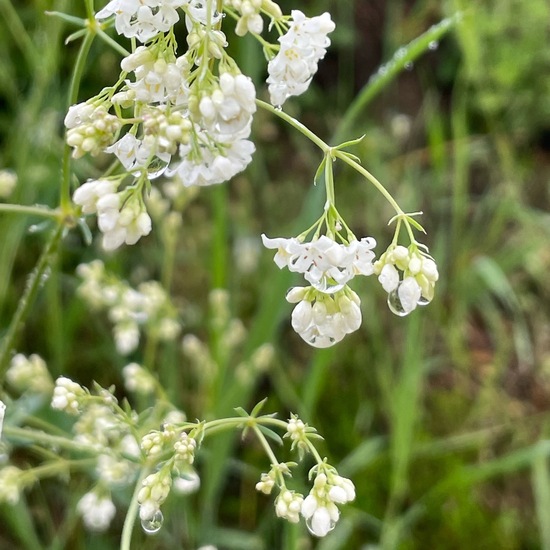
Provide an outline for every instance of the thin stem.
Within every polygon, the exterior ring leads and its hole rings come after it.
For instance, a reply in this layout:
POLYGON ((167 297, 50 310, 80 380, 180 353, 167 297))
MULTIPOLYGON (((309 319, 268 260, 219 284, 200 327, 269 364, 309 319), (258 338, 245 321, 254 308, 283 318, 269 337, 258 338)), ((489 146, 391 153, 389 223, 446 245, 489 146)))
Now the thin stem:
POLYGON ((327 154, 325 164, 325 183, 327 199, 328 203, 333 206, 335 205, 334 177, 333 172, 333 158, 331 154, 327 154))
POLYGON ((316 448, 310 440, 306 438, 307 444, 310 451, 318 464, 323 464, 324 462, 317 450, 316 448))
POLYGON ((61 222, 52 233, 41 255, 35 268, 29 276, 23 295, 19 301, 18 306, 0 346, 0 379, 2 378, 7 368, 11 350, 19 329, 29 312, 35 297, 41 285, 43 284, 54 255, 63 234, 64 227, 61 222))
MULTIPOLYGON (((88 31, 82 43, 77 57, 68 95, 68 100, 69 106, 77 102, 80 84, 84 70, 86 61, 90 48, 95 36, 95 28, 89 23, 88 31)), ((65 143, 62 168, 63 172, 63 176, 61 184, 60 199, 60 205, 63 211, 70 210, 71 206, 70 190, 71 160, 71 148, 65 143)))
POLYGON ((100 28, 97 29, 97 34, 99 37, 101 39, 113 49, 119 53, 124 57, 130 56, 130 52, 124 48, 124 47, 114 40, 100 28))
POLYGON ((53 446, 72 451, 87 452, 97 455, 97 449, 96 449, 81 442, 74 441, 68 437, 57 436, 34 430, 27 428, 21 428, 9 426, 4 426, 3 433, 7 438, 11 437, 41 444, 45 446, 53 446))
POLYGON ((138 495, 143 481, 150 471, 146 468, 144 468, 141 473, 136 483, 133 495, 125 518, 121 537, 120 550, 131 550, 131 541, 132 533, 136 518, 139 504, 138 501, 138 495))
POLYGON ((27 206, 16 204, 8 204, 0 203, 0 212, 16 214, 29 215, 33 215, 56 219, 60 218, 60 211, 56 209, 55 210, 44 206, 27 206))
POLYGON ((265 451, 270 461, 272 466, 278 465, 278 460, 274 453, 265 436, 261 431, 258 426, 254 426, 253 429, 257 437, 265 451))
POLYGON ((300 122, 284 112, 261 100, 256 99, 256 104, 260 107, 268 111, 277 116, 289 124, 305 136, 322 150, 326 154, 330 153, 331 147, 317 136, 317 135, 300 122))

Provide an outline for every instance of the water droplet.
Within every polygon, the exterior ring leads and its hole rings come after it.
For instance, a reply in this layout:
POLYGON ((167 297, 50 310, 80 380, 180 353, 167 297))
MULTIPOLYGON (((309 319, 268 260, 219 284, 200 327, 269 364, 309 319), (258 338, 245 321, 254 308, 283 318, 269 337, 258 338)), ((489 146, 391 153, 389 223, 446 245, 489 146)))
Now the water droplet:
POLYGON ((276 107, 275 105, 275 110, 278 111, 282 111, 282 107, 281 105, 277 105, 276 107))
POLYGON ((412 62, 409 62, 405 63, 404 67, 407 71, 411 71, 414 67, 414 63, 412 62))
POLYGON ((336 524, 337 523, 330 519, 328 525, 314 525, 313 518, 316 516, 314 515, 308 518, 307 518, 305 522, 308 530, 313 535, 318 537, 322 537, 326 535, 326 534, 334 529, 336 524))
POLYGON ((421 296, 417 303, 417 305, 422 306, 428 305, 429 304, 431 300, 428 299, 423 296, 421 296))
POLYGON ((407 315, 408 313, 404 308, 399 297, 398 292, 398 287, 389 293, 387 301, 388 306, 391 312, 398 316, 403 317, 407 315))
POLYGON ((428 46, 429 50, 433 50, 431 51, 437 50, 439 46, 439 42, 437 41, 431 41, 428 46))
POLYGON ((395 54, 395 58, 397 59, 401 59, 406 56, 407 50, 404 48, 399 48, 395 54))
POLYGON ((153 517, 148 519, 142 519, 141 522, 142 529, 149 535, 153 535, 159 532, 162 526, 164 519, 162 512, 160 510, 155 513, 153 517))

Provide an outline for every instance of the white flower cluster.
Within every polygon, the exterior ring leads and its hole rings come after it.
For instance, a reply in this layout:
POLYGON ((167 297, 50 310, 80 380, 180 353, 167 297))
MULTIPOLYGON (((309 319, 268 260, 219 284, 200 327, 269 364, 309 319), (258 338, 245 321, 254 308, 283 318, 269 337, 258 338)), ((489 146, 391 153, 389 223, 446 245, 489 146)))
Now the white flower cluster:
POLYGON ((84 524, 87 529, 93 532, 103 532, 107 530, 112 520, 116 514, 116 508, 113 502, 108 496, 99 494, 95 491, 90 491, 83 496, 79 501, 77 505, 77 512, 81 515, 84 524))
POLYGON ((193 464, 195 456, 195 451, 197 446, 197 442, 194 438, 189 436, 186 432, 182 432, 178 440, 174 443, 175 457, 176 462, 182 462, 189 465, 193 464))
POLYGON ((327 35, 336 28, 328 12, 312 18, 306 17, 300 10, 293 10, 288 32, 279 38, 280 46, 279 52, 268 64, 268 82, 271 103, 276 106, 281 106, 288 97, 301 95, 307 90, 314 75, 317 71, 319 61, 325 56, 326 50, 330 44, 330 40, 327 35))
POLYGON ((10 385, 17 391, 21 393, 27 391, 35 393, 48 394, 53 390, 53 381, 44 360, 36 354, 32 354, 28 357, 19 353, 14 356, 6 373, 6 379, 10 385))
POLYGON ((150 372, 138 364, 136 363, 131 363, 122 368, 122 373, 124 381, 124 385, 127 391, 143 395, 148 395, 154 392, 156 385, 156 381, 150 372))
POLYGON ((77 291, 90 306, 96 309, 108 309, 109 318, 114 324, 113 330, 117 349, 120 354, 126 355, 132 352, 137 348, 140 338, 140 327, 164 341, 172 340, 179 334, 180 325, 177 319, 177 313, 171 303, 168 295, 159 283, 155 281, 142 282, 135 290, 125 282, 106 272, 103 262, 95 260, 88 264, 82 264, 78 266, 77 273, 83 280, 77 291))
POLYGON ((78 415, 80 411, 81 406, 88 397, 89 394, 82 386, 66 377, 61 376, 56 379, 51 405, 52 409, 60 410, 72 415, 78 415))
POLYGON ((277 250, 274 260, 279 268, 287 267, 291 271, 303 274, 305 279, 317 290, 323 293, 334 293, 340 291, 354 276, 359 274, 367 276, 373 274, 373 262, 375 255, 372 250, 376 245, 376 241, 372 237, 367 237, 360 240, 353 240, 347 245, 341 244, 324 235, 311 242, 302 242, 295 238, 286 239, 282 238, 270 239, 262 235, 263 244, 266 248, 277 250))
POLYGON ((239 15, 235 31, 238 36, 243 36, 248 33, 257 34, 261 34, 264 27, 263 20, 261 16, 262 11, 268 15, 273 19, 280 19, 282 15, 281 9, 276 3, 271 0, 225 0, 226 7, 233 8, 239 15))
POLYGON ((176 9, 187 4, 190 0, 111 0, 105 7, 96 14, 96 18, 101 21, 115 14, 115 27, 118 33, 129 38, 136 38, 143 43, 153 38, 159 33, 168 31, 180 19, 176 9))
POLYGON ((298 304, 292 312, 292 327, 310 345, 320 348, 329 347, 340 341, 348 334, 358 329, 362 320, 359 297, 346 284, 356 275, 369 275, 373 273, 373 262, 375 255, 372 249, 376 246, 376 241, 369 237, 352 241, 346 245, 338 243, 324 235, 314 241, 304 243, 296 238, 287 239, 283 238, 270 239, 262 235, 264 246, 277 250, 274 260, 279 268, 287 267, 291 271, 301 273, 312 286, 308 287, 294 287, 288 293, 286 298, 288 302, 298 304))
POLYGON ((23 476, 26 474, 22 470, 12 465, 8 465, 0 469, 0 503, 5 503, 13 505, 19 501, 21 491, 23 490, 23 476))
POLYGON ((300 519, 300 513, 304 500, 302 495, 293 491, 283 488, 279 494, 275 501, 275 510, 278 517, 285 519, 292 523, 298 523, 300 519))
POLYGON ((339 511, 336 504, 344 504, 355 499, 355 488, 351 480, 342 477, 328 470, 327 473, 319 473, 315 478, 313 486, 308 496, 304 499, 301 511, 302 516, 306 519, 306 524, 311 533, 319 537, 325 537, 334 527, 339 518, 339 511))
POLYGON ((78 158, 87 153, 97 155, 114 141, 121 127, 121 123, 117 117, 108 113, 108 111, 103 104, 95 106, 91 103, 81 103, 70 107, 64 121, 67 131, 67 135, 66 140, 68 145, 73 148, 73 157, 78 158))
POLYGON ((168 468, 162 468, 157 472, 149 475, 143 480, 141 489, 138 494, 138 502, 140 506, 139 514, 144 530, 154 533, 161 527, 163 520, 163 516, 160 508, 166 499, 170 491, 172 484, 172 477, 168 468))
POLYGON ((8 169, 0 169, 0 198, 3 199, 9 197, 15 188, 17 184, 18 180, 17 174, 13 171, 8 169))
POLYGON ((439 278, 437 266, 433 259, 418 251, 417 246, 412 245, 408 248, 398 245, 389 248, 374 265, 374 270, 384 289, 388 294, 388 305, 391 311, 400 317, 410 314, 418 305, 425 305, 433 300, 435 284, 439 278))

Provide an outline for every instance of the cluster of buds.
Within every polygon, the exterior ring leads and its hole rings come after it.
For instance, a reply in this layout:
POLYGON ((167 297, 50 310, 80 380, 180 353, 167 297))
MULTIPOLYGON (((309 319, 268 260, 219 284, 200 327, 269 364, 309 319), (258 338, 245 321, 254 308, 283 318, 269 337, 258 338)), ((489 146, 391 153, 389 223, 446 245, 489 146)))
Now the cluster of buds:
POLYGON ((141 327, 161 340, 170 341, 178 335, 180 330, 180 325, 177 319, 177 312, 171 303, 168 295, 159 283, 155 281, 143 282, 135 289, 106 271, 103 262, 95 259, 92 263, 78 265, 77 274, 82 278, 82 282, 78 289, 79 294, 92 307, 96 309, 108 308, 109 319, 115 324, 113 330, 117 349, 120 354, 127 355, 136 349, 139 343, 141 327))
POLYGON ((399 245, 393 245, 374 263, 374 270, 384 289, 388 294, 388 305, 391 311, 400 317, 410 314, 418 305, 426 305, 433 300, 435 284, 439 277, 436 263, 431 257, 419 250, 417 244, 412 244, 409 248, 399 245))
POLYGON ((38 355, 32 354, 28 357, 18 352, 12 359, 9 367, 6 373, 6 379, 12 388, 21 393, 28 391, 34 393, 48 394, 53 390, 54 384, 45 361, 38 355))

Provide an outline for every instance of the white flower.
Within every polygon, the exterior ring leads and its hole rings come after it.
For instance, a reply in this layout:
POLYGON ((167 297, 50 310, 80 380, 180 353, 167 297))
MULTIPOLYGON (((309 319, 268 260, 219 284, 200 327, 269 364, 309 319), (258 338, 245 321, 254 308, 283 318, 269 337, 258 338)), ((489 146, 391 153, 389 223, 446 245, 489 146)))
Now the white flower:
POLYGON ((345 285, 343 289, 333 294, 326 294, 318 291, 311 287, 303 289, 299 287, 291 289, 286 298, 291 303, 299 302, 292 313, 291 321, 294 330, 309 344, 315 347, 322 348, 330 347, 343 339, 346 335, 358 329, 362 320, 359 296, 345 285))
POLYGON ((435 286, 439 276, 436 264, 433 259, 418 250, 417 245, 411 245, 408 249, 400 245, 392 245, 374 264, 374 272, 378 274, 378 278, 384 289, 388 294, 388 306, 393 313, 399 316, 405 316, 412 312, 419 305, 425 305, 433 299, 435 286))
POLYGON ((141 237, 149 234, 151 230, 151 219, 146 211, 143 203, 135 196, 130 197, 120 209, 121 199, 120 194, 115 194, 111 193, 100 198, 97 203, 98 225, 103 234, 103 246, 105 250, 113 250, 125 243, 129 245, 135 244, 141 237))
POLYGON ((141 489, 139 490, 137 499, 140 505, 140 509, 139 513, 142 520, 150 520, 160 511, 160 507, 166 499, 170 491, 172 480, 171 475, 162 470, 148 476, 143 480, 141 489))
POLYGON ((195 492, 199 489, 200 485, 200 478, 198 474, 193 470, 189 470, 177 477, 173 481, 173 488, 178 494, 185 495, 191 494, 195 492))
POLYGON ((308 19, 300 10, 293 10, 288 32, 283 36, 279 38, 280 49, 276 56, 269 62, 268 67, 269 76, 267 80, 272 104, 280 107, 288 97, 300 95, 307 90, 313 76, 316 72, 319 60, 323 58, 330 43, 327 35, 334 30, 335 26, 328 13, 308 19))
POLYGON ((49 372, 46 364, 40 356, 33 354, 27 357, 22 354, 16 354, 12 359, 9 367, 6 373, 6 378, 10 385, 18 391, 22 393, 28 391, 39 393, 47 393, 53 390, 53 381, 49 372))
POLYGON ((122 373, 125 387, 128 391, 138 393, 144 395, 150 394, 154 392, 156 385, 155 380, 149 372, 137 363, 131 363, 122 368, 122 373))
POLYGON ((61 376, 56 381, 53 395, 51 403, 51 407, 54 409, 63 411, 76 416, 79 412, 79 409, 81 402, 87 395, 85 389, 81 386, 68 378, 61 376))
POLYGON ((283 488, 275 501, 275 505, 276 515, 281 518, 285 519, 292 523, 299 523, 299 516, 302 505, 303 499, 302 495, 293 491, 283 488))
POLYGON ((183 144, 180 148, 181 163, 174 168, 166 171, 167 176, 178 175, 185 187, 198 186, 207 186, 222 183, 229 180, 238 173, 244 170, 251 161, 255 146, 251 141, 241 139, 233 142, 221 144, 213 151, 211 146, 199 142, 197 147, 183 144))
POLYGON ((97 204, 100 198, 106 195, 115 193, 117 188, 118 182, 114 181, 98 179, 100 180, 89 180, 76 189, 73 195, 73 201, 82 207, 82 212, 85 214, 92 214, 97 212, 97 204))
POLYGON ((96 106, 85 104, 78 104, 70 107, 65 119, 65 124, 67 128, 66 142, 69 146, 74 148, 73 153, 73 158, 78 158, 87 153, 97 155, 114 141, 121 127, 121 123, 117 116, 109 114, 107 108, 103 105, 96 106))
POLYGON ((12 505, 16 504, 19 500, 22 487, 21 479, 25 472, 14 466, 9 465, 0 469, 0 503, 7 503, 12 505))
POLYGON ((256 110, 255 98, 256 94, 254 84, 250 78, 242 74, 234 75, 228 72, 223 72, 219 79, 219 87, 214 89, 211 93, 202 97, 199 103, 199 109, 202 119, 202 123, 207 130, 222 140, 225 135, 233 140, 248 137, 253 114, 256 110))
POLYGON ((0 171, 0 198, 5 198, 9 197, 17 184, 18 180, 17 174, 11 170, 5 169, 0 171))
POLYGON ((348 245, 340 244, 324 235, 311 242, 302 243, 296 238, 287 239, 281 238, 270 239, 262 235, 263 244, 268 249, 278 249, 274 259, 279 268, 286 267, 291 271, 304 274, 305 279, 317 290, 326 293, 334 293, 342 290, 348 281, 358 274, 369 275, 373 272, 373 261, 375 256, 372 250, 376 245, 376 241, 368 236, 360 241, 354 240, 348 245))
POLYGON ((167 31, 180 19, 176 9, 186 4, 188 0, 111 0, 105 7, 96 14, 96 19, 103 20, 114 14, 115 18, 115 27, 118 33, 130 38, 135 37, 143 43, 151 39, 159 33, 167 31))
POLYGON ((101 497, 96 492, 92 491, 85 494, 80 500, 77 505, 77 510, 80 514, 87 529, 96 532, 102 532, 107 530, 116 513, 116 508, 111 499, 105 496, 101 497))
POLYGON ((304 499, 301 511, 302 516, 306 519, 306 524, 310 532, 314 535, 320 537, 326 536, 334 527, 339 518, 339 511, 336 504, 345 504, 355 498, 355 488, 351 481, 336 474, 334 470, 327 470, 327 473, 319 473, 315 478, 314 483, 309 495, 304 499))

